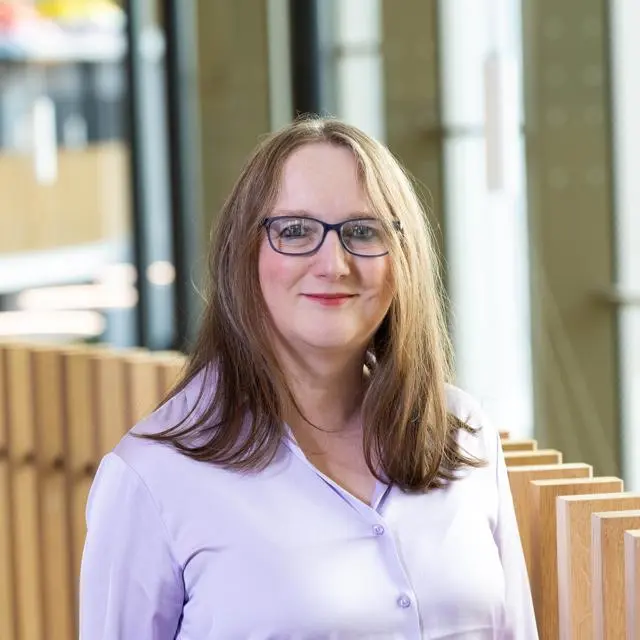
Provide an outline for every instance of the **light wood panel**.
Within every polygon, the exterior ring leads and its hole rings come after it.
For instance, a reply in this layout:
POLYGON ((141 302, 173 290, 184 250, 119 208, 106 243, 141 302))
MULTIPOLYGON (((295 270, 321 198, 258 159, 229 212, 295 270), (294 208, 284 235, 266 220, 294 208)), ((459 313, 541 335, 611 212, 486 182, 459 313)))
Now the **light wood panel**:
POLYGON ((97 407, 96 411, 97 429, 97 457, 101 458, 114 448, 130 427, 127 407, 126 390, 127 382, 126 378, 125 365, 122 355, 116 352, 99 353, 94 356, 92 362, 94 379, 97 389, 97 407))
POLYGON ((592 583, 591 574, 591 515, 597 512, 636 509, 640 509, 640 493, 614 493, 592 495, 564 496, 557 499, 558 582, 560 638, 564 640, 580 640, 593 637, 593 612, 591 600, 592 583))
POLYGON ((96 414, 95 389, 92 384, 91 359, 95 351, 87 348, 75 352, 63 354, 63 389, 66 425, 68 433, 67 468, 69 487, 70 523, 71 573, 74 603, 79 600, 78 583, 86 529, 85 509, 91 480, 95 471, 97 458, 97 448, 95 418, 96 414))
POLYGON ((625 601, 627 633, 627 640, 637 640, 640 636, 640 529, 625 532, 625 601))
POLYGON ((137 353, 125 358, 125 362, 127 385, 127 421, 129 428, 132 427, 154 410, 162 398, 160 378, 157 358, 151 353, 137 353))
POLYGON ((531 575, 532 565, 532 542, 531 538, 532 516, 536 515, 532 507, 531 482, 535 480, 570 478, 585 478, 592 477, 592 466, 580 463, 565 463, 567 464, 532 466, 511 467, 507 469, 522 546, 529 575, 531 575))
POLYGON ((592 478, 540 480, 532 481, 532 519, 531 535, 533 554, 531 584, 536 615, 540 636, 546 640, 557 640, 559 635, 558 589, 556 506, 557 497, 564 495, 572 495, 621 492, 623 488, 622 479, 611 477, 597 477, 592 478))
POLYGON ((5 349, 0 346, 0 638, 14 638, 15 608, 14 598, 15 592, 13 580, 13 565, 11 531, 12 516, 11 511, 11 497, 8 452, 8 427, 6 419, 7 400, 6 395, 6 377, 5 373, 6 359, 5 349))
POLYGON ((12 537, 11 524, 13 520, 11 509, 11 499, 9 465, 7 458, 3 455, 0 459, 0 638, 14 639, 15 635, 15 598, 16 592, 13 579, 13 568, 12 537))
POLYGON ((596 513, 592 515, 592 599, 594 630, 593 639, 598 640, 626 640, 626 625, 624 571, 624 531, 640 528, 640 509, 606 513, 596 513))
POLYGON ((7 388, 6 404, 9 436, 9 458, 13 553, 17 635, 20 640, 40 638, 44 630, 42 580, 42 563, 39 479, 36 461, 36 426, 34 412, 34 379, 30 345, 15 344, 5 347, 7 388))
POLYGON ((505 452, 504 456, 507 467, 518 466, 545 465, 554 464, 559 464, 563 462, 562 452, 552 449, 544 449, 535 451, 521 451, 505 452))
POLYGON ((521 439, 515 440, 506 440, 502 441, 502 448, 504 452, 523 451, 534 451, 538 449, 538 444, 536 440, 532 439, 521 439))
POLYGON ((38 463, 40 467, 40 481, 39 490, 41 498, 42 556, 44 616, 47 633, 46 640, 66 640, 74 636, 74 593, 71 572, 72 563, 70 541, 72 536, 69 524, 70 511, 65 461, 67 450, 64 408, 64 391, 63 350, 55 347, 34 348, 33 355, 35 390, 35 413, 37 428, 39 434, 37 452, 38 463))

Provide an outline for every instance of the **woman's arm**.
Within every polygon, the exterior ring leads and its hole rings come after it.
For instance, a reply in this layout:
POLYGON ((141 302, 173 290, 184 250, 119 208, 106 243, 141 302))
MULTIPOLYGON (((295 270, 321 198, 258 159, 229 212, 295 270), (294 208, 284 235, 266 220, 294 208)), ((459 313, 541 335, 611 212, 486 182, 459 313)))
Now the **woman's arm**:
POLYGON ((172 555, 168 535, 149 490, 137 473, 113 452, 103 459, 92 486, 87 507, 87 534, 82 563, 80 583, 80 640, 174 640, 182 612, 184 597, 184 588, 180 570, 172 555))

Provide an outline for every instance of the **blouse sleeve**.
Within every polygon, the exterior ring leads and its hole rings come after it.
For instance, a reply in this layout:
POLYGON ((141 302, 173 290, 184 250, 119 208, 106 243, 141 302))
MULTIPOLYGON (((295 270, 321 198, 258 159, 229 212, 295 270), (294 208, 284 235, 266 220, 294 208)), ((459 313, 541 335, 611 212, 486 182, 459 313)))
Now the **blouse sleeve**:
POLYGON ((533 606, 530 585, 516 519, 503 451, 497 432, 496 468, 498 497, 498 516, 494 534, 499 550, 502 562, 505 580, 506 614, 506 634, 503 640, 538 640, 538 635, 533 606))
POLYGON ((180 570, 171 553, 166 530, 149 490, 134 470, 116 454, 111 453, 104 458, 96 475, 90 492, 87 509, 87 535, 83 555, 80 582, 80 640, 130 640, 142 638, 150 640, 173 640, 176 635, 184 600, 184 589, 180 570))

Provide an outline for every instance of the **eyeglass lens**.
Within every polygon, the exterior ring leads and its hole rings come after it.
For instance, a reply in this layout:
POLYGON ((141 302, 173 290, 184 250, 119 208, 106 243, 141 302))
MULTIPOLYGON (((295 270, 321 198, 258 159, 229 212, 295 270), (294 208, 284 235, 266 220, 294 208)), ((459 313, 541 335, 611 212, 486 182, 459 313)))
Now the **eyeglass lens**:
MULTIPOLYGON (((324 229, 321 223, 313 219, 290 217, 274 219, 269 226, 270 241, 276 250, 288 254, 303 254, 315 251, 323 241, 324 229)), ((348 252, 364 256, 374 256, 383 254, 388 251, 387 233, 382 222, 376 219, 359 219, 345 222, 341 228, 341 241, 348 252)))

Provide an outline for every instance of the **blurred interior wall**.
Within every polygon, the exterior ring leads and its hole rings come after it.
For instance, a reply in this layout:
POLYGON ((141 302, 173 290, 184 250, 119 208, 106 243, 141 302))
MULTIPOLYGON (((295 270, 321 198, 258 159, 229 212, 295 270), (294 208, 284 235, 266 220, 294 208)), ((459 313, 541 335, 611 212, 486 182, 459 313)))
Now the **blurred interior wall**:
POLYGON ((199 84, 201 108, 203 203, 207 225, 220 208, 231 188, 247 155, 260 137, 271 128, 269 72, 268 3, 253 0, 198 1, 199 84))
POLYGON ((382 0, 382 36, 384 107, 387 144, 416 179, 430 213, 440 254, 444 256, 444 235, 446 231, 444 220, 443 185, 443 142, 440 103, 440 95, 438 25, 438 0, 382 0))
POLYGON ((614 229, 610 95, 608 2, 604 0, 523 0, 525 101, 532 282, 534 382, 537 432, 545 444, 562 450, 568 460, 589 460, 601 474, 620 474, 619 394, 616 310, 608 301, 606 292, 615 280, 614 229))

